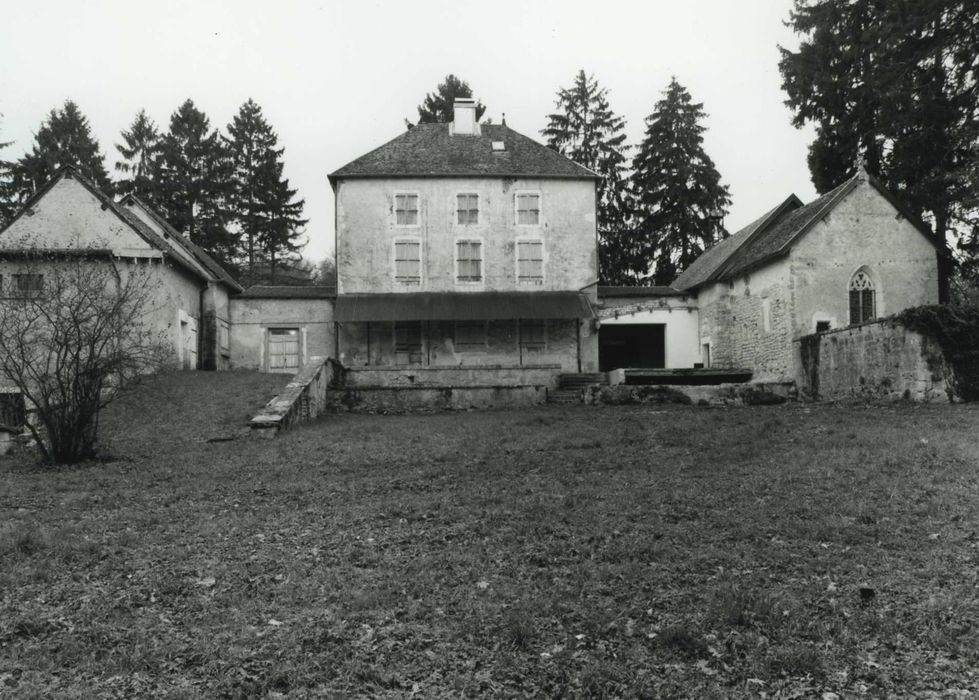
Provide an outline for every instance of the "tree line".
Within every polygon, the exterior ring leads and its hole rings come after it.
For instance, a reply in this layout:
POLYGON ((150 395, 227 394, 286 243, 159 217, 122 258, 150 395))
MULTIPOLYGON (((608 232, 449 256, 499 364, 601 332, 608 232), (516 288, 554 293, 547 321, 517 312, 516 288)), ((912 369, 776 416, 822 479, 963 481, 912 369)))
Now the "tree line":
POLYGON ((245 101, 224 132, 211 127, 210 119, 189 98, 171 115, 168 130, 163 132, 142 109, 116 142, 115 180, 110 177, 103 154, 86 117, 71 99, 58 108, 52 109, 40 126, 31 149, 16 161, 0 161, 0 224, 6 221, 64 165, 74 164, 81 173, 110 196, 135 195, 158 209, 176 229, 242 277, 243 282, 275 281, 297 265, 304 241, 304 203, 283 173, 283 148, 278 145, 278 136, 254 100, 245 101))
MULTIPOLYGON (((979 61, 979 6, 972 0, 796 0, 788 24, 801 38, 798 50, 781 49, 780 73, 795 127, 814 124, 817 136, 809 148, 808 165, 817 192, 822 195, 855 174, 860 161, 932 229, 939 246, 941 301, 964 296, 979 285, 979 61)), ((606 89, 581 69, 569 87, 557 90, 556 109, 541 132, 550 147, 601 175, 597 209, 601 282, 618 285, 668 284, 703 251, 727 235, 722 223, 731 203, 729 191, 703 146, 703 108, 674 77, 645 121, 644 136, 636 147, 625 143, 625 119, 611 110, 606 89)), ((451 121, 451 103, 456 96, 473 97, 467 82, 451 75, 418 107, 419 121, 451 121)))

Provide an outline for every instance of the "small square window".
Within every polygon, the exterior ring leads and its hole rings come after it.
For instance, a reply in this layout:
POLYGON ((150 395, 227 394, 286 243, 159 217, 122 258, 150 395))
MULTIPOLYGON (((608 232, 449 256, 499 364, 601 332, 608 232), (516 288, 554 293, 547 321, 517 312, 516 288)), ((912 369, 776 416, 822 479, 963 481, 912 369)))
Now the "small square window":
POLYGON ((816 321, 816 333, 824 333, 829 331, 831 327, 830 321, 816 321))
POLYGON ((39 294, 43 291, 43 275, 39 274, 13 274, 15 290, 20 296, 31 296, 39 294))
POLYGON ((421 285, 421 242, 416 240, 397 240, 395 244, 395 280, 401 284, 410 285, 421 285))
POLYGON ((482 281, 482 262, 481 247, 482 245, 480 241, 458 241, 456 245, 457 251, 457 281, 473 283, 482 281))
POLYGON ((517 241, 517 283, 527 284, 542 285, 544 277, 543 258, 543 241, 517 241))
POLYGON ((536 193, 522 193, 516 195, 517 225, 539 225, 540 221, 540 195, 536 193))
POLYGON ((460 225, 467 225, 478 224, 479 211, 478 202, 478 195, 474 194, 459 194, 457 197, 457 223, 460 225))
POLYGON ((399 226, 417 226, 419 223, 419 196, 416 194, 397 194, 395 199, 396 224, 399 226))

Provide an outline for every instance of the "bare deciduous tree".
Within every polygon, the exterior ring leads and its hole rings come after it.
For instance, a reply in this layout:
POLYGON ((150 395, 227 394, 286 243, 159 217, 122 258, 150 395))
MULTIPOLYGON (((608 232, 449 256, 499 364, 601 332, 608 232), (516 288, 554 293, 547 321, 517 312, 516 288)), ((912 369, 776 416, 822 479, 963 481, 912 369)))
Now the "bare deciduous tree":
POLYGON ((4 285, 0 300, 0 374, 21 391, 38 418, 27 425, 46 461, 68 465, 95 456, 100 410, 141 377, 163 367, 175 354, 166 329, 154 328, 153 315, 161 311, 162 298, 158 264, 116 261, 109 250, 75 250, 51 252, 28 248, 2 253, 4 285))

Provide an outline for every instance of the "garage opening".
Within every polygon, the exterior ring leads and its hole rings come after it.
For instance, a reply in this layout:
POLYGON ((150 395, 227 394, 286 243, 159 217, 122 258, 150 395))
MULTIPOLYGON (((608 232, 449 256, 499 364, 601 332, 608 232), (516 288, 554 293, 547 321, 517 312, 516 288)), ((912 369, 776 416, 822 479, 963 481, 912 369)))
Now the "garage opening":
POLYGON ((599 330, 599 363, 601 372, 624 368, 665 368, 665 324, 603 324, 599 330))

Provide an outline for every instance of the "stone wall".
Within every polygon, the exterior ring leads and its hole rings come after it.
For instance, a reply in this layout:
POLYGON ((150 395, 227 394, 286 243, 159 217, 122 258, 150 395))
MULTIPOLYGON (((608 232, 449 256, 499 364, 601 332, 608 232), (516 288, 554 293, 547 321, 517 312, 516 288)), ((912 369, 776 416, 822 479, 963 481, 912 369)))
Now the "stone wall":
POLYGON ((400 387, 363 389, 348 387, 329 392, 327 397, 328 407, 334 410, 370 413, 405 413, 417 411, 456 410, 504 408, 541 405, 547 402, 548 387, 536 385, 516 386, 429 387, 423 386, 406 386, 400 387))
POLYGON ((523 367, 503 366, 470 367, 388 368, 347 368, 344 372, 344 385, 352 388, 377 387, 462 387, 495 386, 521 386, 536 385, 557 388, 557 381, 561 368, 559 364, 523 367))
POLYGON ((755 380, 778 380, 794 377, 796 370, 792 344, 791 280, 786 262, 779 261, 731 283, 713 284, 700 293, 701 344, 711 343, 711 366, 752 369, 755 380))
POLYGON ((802 353, 807 342, 813 346, 805 350, 810 357, 801 362, 799 385, 805 392, 819 399, 869 398, 874 399, 905 399, 928 402, 944 402, 949 400, 946 381, 948 370, 941 351, 935 341, 884 320, 848 328, 824 333, 794 343, 796 352, 802 353))

